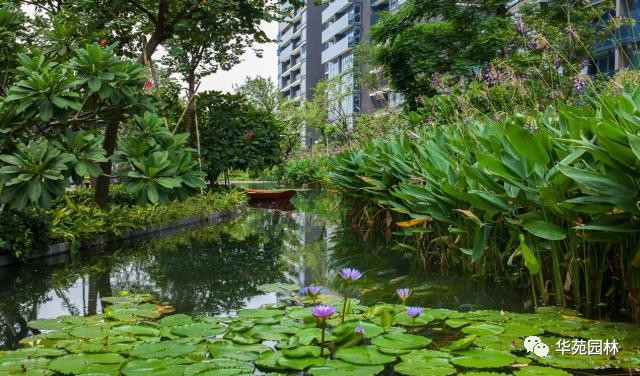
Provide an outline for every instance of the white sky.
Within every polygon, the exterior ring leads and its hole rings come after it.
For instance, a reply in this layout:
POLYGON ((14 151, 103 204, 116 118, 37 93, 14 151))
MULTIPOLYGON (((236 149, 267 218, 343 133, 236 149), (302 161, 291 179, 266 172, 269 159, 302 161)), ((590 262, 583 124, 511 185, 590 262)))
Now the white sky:
MULTIPOLYGON (((231 92, 233 85, 242 84, 248 76, 253 77, 257 76, 270 77, 276 83, 278 69, 277 62, 277 43, 268 43, 255 46, 262 49, 263 58, 258 58, 252 50, 249 50, 243 55, 242 62, 229 71, 221 71, 214 74, 203 79, 199 91, 216 90, 224 92, 231 92)), ((271 39, 277 39, 277 29, 278 25, 275 21, 274 23, 264 23, 263 29, 271 39)))

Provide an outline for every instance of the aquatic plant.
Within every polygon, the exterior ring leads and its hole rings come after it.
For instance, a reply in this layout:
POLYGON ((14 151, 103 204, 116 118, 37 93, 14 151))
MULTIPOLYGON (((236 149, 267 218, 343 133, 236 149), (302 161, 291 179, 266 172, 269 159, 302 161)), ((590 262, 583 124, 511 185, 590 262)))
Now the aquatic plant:
POLYGON ((411 318, 413 319, 412 327, 412 331, 415 331, 415 326, 417 317, 424 313, 424 309, 420 307, 408 307, 407 310, 407 315, 411 318))
POLYGON ((323 356, 325 341, 326 323, 326 319, 332 316, 336 311, 332 306, 319 305, 315 305, 311 310, 312 314, 317 318, 322 319, 321 330, 322 330, 320 346, 321 346, 320 351, 320 356, 323 356))
POLYGON ((318 286, 305 286, 301 291, 301 295, 305 295, 309 296, 312 300, 314 305, 315 304, 320 293, 322 289, 322 287, 318 286))
POLYGON ((411 293, 411 289, 407 288, 400 288, 396 290, 396 291, 398 295, 401 300, 403 305, 406 305, 406 301, 410 295, 411 293))
POLYGON ((362 273, 359 270, 350 268, 343 268, 339 273, 346 283, 345 287, 345 291, 343 307, 341 315, 341 322, 345 322, 344 321, 347 311, 349 307, 349 285, 355 282, 362 277, 362 273))
MULTIPOLYGON (((556 307, 547 307, 525 314, 487 310, 466 312, 426 308, 417 317, 416 325, 431 329, 430 333, 448 333, 438 338, 438 348, 432 344, 432 338, 422 335, 407 334, 405 327, 398 321, 386 329, 380 326, 380 317, 366 312, 375 312, 380 306, 365 307, 355 313, 356 319, 342 323, 331 317, 335 312, 330 302, 339 301, 340 297, 323 295, 321 306, 309 308, 281 304, 252 309, 242 309, 232 316, 193 317, 185 314, 170 314, 172 307, 155 303, 151 294, 123 294, 103 298, 104 314, 86 317, 67 316, 31 321, 27 325, 42 332, 22 341, 23 347, 15 351, 0 352, 0 374, 120 374, 127 376, 154 374, 179 375, 218 374, 231 375, 275 372, 290 375, 305 373, 313 376, 348 375, 374 376, 382 373, 385 367, 401 375, 448 375, 491 371, 520 374, 568 375, 568 371, 611 368, 612 373, 640 366, 636 351, 640 348, 640 328, 631 324, 591 321, 576 316, 576 312, 556 307), (618 339, 620 351, 614 354, 558 356, 555 351, 542 358, 526 351, 523 340, 529 336, 537 336, 551 347, 557 341, 618 339), (331 333, 322 334, 315 321, 316 316, 333 324, 331 333), (326 341, 333 343, 333 356, 329 359, 323 351, 326 341)), ((397 314, 407 315, 407 308, 399 305, 384 305, 397 314)), ((299 297, 291 296, 289 301, 297 302, 299 297)))

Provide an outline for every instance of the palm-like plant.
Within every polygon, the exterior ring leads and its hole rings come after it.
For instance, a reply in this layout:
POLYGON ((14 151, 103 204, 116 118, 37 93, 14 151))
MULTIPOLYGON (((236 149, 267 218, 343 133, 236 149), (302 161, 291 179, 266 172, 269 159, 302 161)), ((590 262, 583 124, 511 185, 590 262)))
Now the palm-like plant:
POLYGON ((0 160, 6 164, 0 168, 0 181, 4 186, 0 192, 0 202, 5 203, 11 203, 19 209, 23 209, 30 203, 40 207, 46 208, 51 205, 53 198, 63 193, 67 184, 64 173, 68 168, 67 164, 73 160, 73 156, 63 152, 45 140, 33 140, 27 145, 20 145, 17 152, 12 155, 1 155, 0 160))
POLYGON ((68 174, 76 183, 80 183, 86 176, 95 177, 99 176, 102 172, 99 164, 107 161, 105 156, 106 152, 102 147, 104 137, 93 134, 86 131, 79 131, 75 132, 67 130, 58 137, 54 144, 55 146, 66 153, 72 155, 73 159, 70 163, 70 167, 68 170, 68 174))

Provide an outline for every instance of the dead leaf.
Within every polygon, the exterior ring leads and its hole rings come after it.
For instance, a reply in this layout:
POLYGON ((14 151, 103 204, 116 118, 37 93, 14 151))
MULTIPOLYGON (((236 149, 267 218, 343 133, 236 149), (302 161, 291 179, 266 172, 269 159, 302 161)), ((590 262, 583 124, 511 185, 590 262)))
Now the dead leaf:
POLYGON ((411 220, 398 222, 396 223, 398 227, 405 228, 413 227, 420 224, 431 221, 429 220, 431 219, 422 218, 418 219, 413 219, 411 220))

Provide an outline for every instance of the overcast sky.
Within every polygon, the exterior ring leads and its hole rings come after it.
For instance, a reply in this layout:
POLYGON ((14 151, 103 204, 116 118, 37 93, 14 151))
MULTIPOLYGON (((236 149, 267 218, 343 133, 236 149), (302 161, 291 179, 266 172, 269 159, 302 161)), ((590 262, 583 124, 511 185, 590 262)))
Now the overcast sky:
MULTIPOLYGON (((199 91, 212 90, 217 90, 225 92, 232 91, 233 84, 242 84, 247 76, 253 77, 257 76, 270 77, 275 82, 278 70, 277 63, 277 43, 260 44, 258 47, 263 50, 263 58, 258 58, 252 50, 247 51, 242 58, 242 62, 229 71, 222 71, 203 79, 199 91)), ((276 40, 278 23, 271 23, 263 25, 263 28, 270 38, 276 40)))

